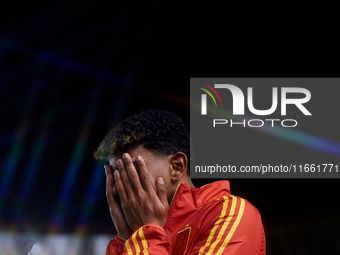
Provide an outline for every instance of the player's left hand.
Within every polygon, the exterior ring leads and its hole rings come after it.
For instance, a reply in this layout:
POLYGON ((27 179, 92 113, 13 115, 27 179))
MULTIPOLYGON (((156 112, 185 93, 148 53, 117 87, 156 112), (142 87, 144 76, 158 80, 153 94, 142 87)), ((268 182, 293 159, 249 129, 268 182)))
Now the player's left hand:
POLYGON ((136 161, 139 172, 138 174, 129 154, 124 152, 122 161, 122 159, 117 160, 118 170, 115 169, 114 176, 121 202, 122 207, 126 220, 133 231, 136 230, 145 224, 151 223, 155 223, 163 227, 166 223, 169 206, 167 198, 166 186, 162 177, 158 178, 156 185, 157 190, 154 189, 151 177, 148 172, 145 162, 141 156, 136 157, 136 161))

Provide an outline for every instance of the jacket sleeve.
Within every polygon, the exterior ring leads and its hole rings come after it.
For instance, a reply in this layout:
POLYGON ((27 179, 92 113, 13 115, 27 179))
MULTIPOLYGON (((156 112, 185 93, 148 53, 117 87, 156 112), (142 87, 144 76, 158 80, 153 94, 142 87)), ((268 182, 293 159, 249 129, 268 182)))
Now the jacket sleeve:
POLYGON ((129 239, 125 241, 121 238, 117 236, 111 240, 108 246, 106 251, 106 255, 135 255, 139 254, 148 255, 160 255, 158 254, 170 255, 171 249, 171 245, 168 237, 162 227, 156 224, 146 224, 141 227, 135 231, 129 239))
MULTIPOLYGON (((193 240, 192 239, 185 255, 198 255, 209 254, 213 255, 217 254, 228 255, 266 255, 266 242, 260 214, 257 209, 246 200, 235 196, 224 196, 211 203, 209 208, 203 208, 202 213, 207 214, 197 230, 193 240)), ((137 254, 150 255, 171 255, 171 245, 168 237, 162 227, 156 224, 146 224, 134 232, 132 236, 126 241, 116 236, 109 244, 107 248, 106 255, 133 255, 137 254)))
POLYGON ((223 196, 225 197, 218 198, 209 208, 205 218, 202 223, 196 239, 189 250, 188 255, 218 254, 227 255, 266 255, 266 242, 260 214, 257 209, 246 200, 235 196, 223 196))

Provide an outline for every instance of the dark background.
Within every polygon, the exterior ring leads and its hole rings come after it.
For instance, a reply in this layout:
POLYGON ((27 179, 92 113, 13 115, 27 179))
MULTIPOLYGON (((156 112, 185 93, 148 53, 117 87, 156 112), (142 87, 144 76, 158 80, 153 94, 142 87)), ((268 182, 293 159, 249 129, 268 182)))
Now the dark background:
MULTIPOLYGON (((43 2, 38 5, 31 2, 14 1, 3 4, 0 10, 0 90, 1 114, 0 137, 0 230, 15 233, 29 232, 45 234, 50 233, 115 234, 106 203, 104 170, 92 157, 93 152, 112 125, 122 118, 150 107, 172 110, 182 117, 189 126, 189 77, 279 77, 338 76, 337 66, 330 64, 335 57, 330 47, 335 43, 334 38, 315 34, 316 25, 312 21, 293 25, 297 31, 284 28, 288 16, 296 15, 295 11, 277 9, 273 12, 254 10, 242 11, 242 18, 230 17, 230 10, 216 14, 217 7, 198 6, 194 9, 172 4, 160 5, 156 1, 140 4, 123 3, 105 6, 96 2, 84 1, 80 3, 66 2, 43 2), (244 21, 243 17, 249 17, 250 21, 244 21), (241 35, 233 35, 236 29, 241 35), (275 26, 268 26, 275 21, 275 26)), ((232 193, 247 199, 258 208, 261 213, 267 237, 267 254, 340 254, 340 210, 338 204, 338 191, 340 180, 282 179, 232 179, 231 184, 232 193)), ((196 187, 215 180, 194 180, 196 187)))

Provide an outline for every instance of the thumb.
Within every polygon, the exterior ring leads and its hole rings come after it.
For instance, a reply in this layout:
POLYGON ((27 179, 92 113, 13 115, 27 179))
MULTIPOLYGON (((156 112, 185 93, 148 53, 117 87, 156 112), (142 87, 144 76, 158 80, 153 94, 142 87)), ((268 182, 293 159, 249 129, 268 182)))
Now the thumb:
POLYGON ((157 181, 157 194, 159 198, 163 204, 168 204, 167 198, 167 194, 166 185, 164 182, 163 178, 161 177, 159 177, 157 181))

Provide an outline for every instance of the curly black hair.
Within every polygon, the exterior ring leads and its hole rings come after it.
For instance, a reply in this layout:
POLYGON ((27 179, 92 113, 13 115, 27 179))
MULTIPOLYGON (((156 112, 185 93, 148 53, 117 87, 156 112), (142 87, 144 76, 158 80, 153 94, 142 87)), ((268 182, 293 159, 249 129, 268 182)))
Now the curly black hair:
MULTIPOLYGON (((190 163, 190 137, 188 129, 183 121, 180 117, 169 111, 152 109, 149 109, 129 117, 121 122, 109 132, 94 153, 94 158, 102 160, 108 160, 108 157, 118 152, 122 152, 135 145, 143 144, 143 147, 151 151, 160 155, 171 155, 177 152, 181 152, 185 153, 190 163)), ((189 163, 188 165, 188 175, 189 173, 189 163)))

